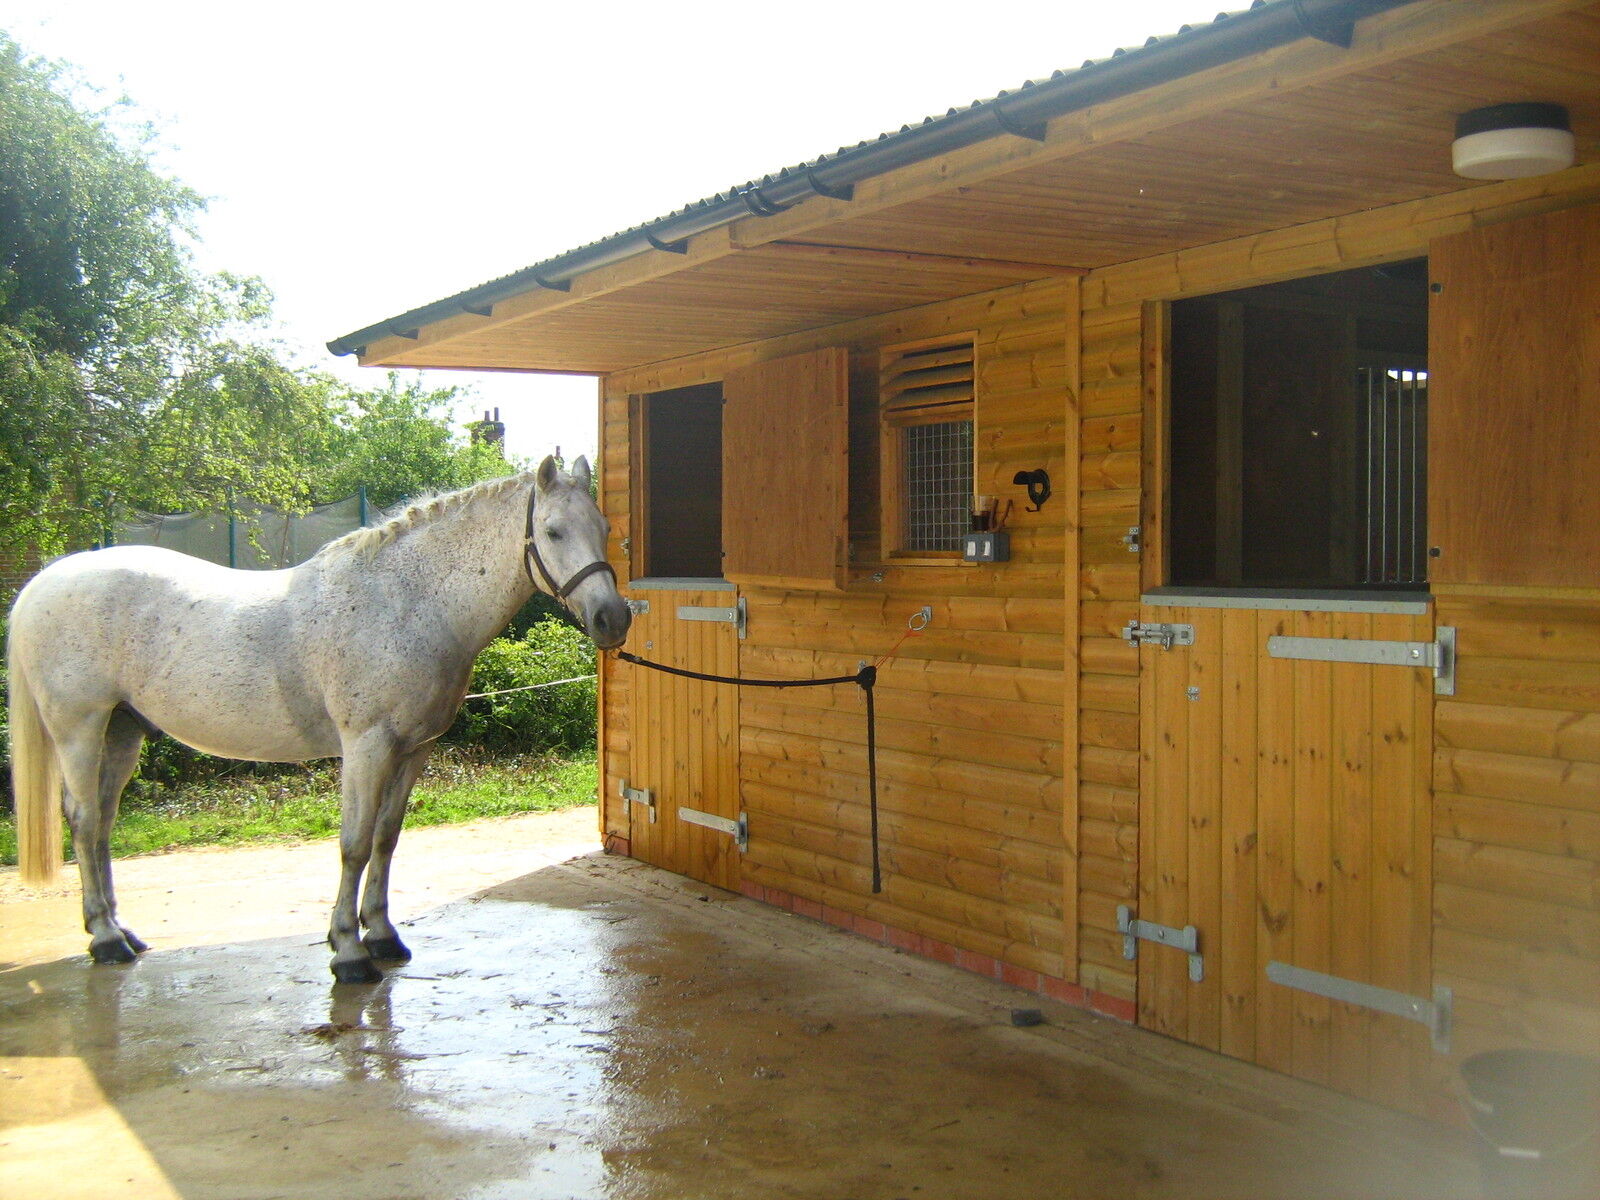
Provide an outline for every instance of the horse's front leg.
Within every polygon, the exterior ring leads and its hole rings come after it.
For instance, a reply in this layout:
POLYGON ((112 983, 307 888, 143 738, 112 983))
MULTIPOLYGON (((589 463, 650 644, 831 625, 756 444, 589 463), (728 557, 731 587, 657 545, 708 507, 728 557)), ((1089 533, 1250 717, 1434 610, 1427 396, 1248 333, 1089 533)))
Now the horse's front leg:
POLYGON ((401 766, 402 758, 392 736, 384 729, 371 729, 344 746, 342 774, 341 877, 330 926, 329 941, 334 951, 331 970, 339 983, 372 983, 382 978, 361 940, 357 904, 363 874, 372 857, 375 824, 382 801, 401 766))
POLYGON ((367 869, 360 910, 361 921, 368 931, 363 943, 372 959, 403 963, 410 960, 411 953, 400 938, 388 915, 388 886, 391 863, 403 823, 409 797, 433 748, 433 743, 427 743, 403 757, 383 795, 376 817, 371 858, 367 869))

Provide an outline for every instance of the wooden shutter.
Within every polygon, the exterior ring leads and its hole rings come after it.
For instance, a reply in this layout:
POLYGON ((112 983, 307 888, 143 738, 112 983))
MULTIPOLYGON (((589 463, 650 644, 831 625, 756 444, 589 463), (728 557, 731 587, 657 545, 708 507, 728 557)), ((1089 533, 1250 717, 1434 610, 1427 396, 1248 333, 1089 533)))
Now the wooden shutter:
POLYGON ((1492 226, 1441 239, 1430 249, 1430 272, 1436 289, 1430 314, 1429 543, 1440 551, 1429 573, 1434 583, 1593 587, 1600 576, 1600 237, 1600 206, 1591 206, 1492 226))
POLYGON ((836 347, 760 363, 730 373, 724 382, 723 459, 724 577, 738 583, 782 588, 835 590, 843 588, 848 539, 848 352, 836 347))

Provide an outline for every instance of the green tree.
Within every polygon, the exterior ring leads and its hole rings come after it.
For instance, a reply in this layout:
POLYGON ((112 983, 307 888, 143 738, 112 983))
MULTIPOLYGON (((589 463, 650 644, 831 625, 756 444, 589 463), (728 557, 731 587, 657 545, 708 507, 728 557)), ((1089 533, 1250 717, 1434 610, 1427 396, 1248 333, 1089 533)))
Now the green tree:
POLYGON ((347 410, 340 420, 340 432, 312 483, 319 498, 331 498, 351 494, 364 485, 371 505, 383 508, 423 492, 455 489, 514 470, 496 447, 464 441, 450 429, 445 415, 460 395, 457 388, 426 389, 420 381, 404 382, 391 371, 382 387, 347 391, 342 398, 347 410))

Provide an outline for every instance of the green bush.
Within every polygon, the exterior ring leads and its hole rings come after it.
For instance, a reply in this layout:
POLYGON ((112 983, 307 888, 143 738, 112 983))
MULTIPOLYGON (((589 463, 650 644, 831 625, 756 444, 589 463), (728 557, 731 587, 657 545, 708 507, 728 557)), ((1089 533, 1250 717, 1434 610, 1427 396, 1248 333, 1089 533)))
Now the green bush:
POLYGON ((524 753, 555 750, 591 751, 595 748, 597 725, 595 680, 555 683, 596 673, 594 644, 581 632, 552 617, 528 628, 522 636, 499 638, 488 645, 475 662, 469 693, 501 692, 543 684, 555 685, 467 700, 445 740, 479 747, 491 753, 524 753))

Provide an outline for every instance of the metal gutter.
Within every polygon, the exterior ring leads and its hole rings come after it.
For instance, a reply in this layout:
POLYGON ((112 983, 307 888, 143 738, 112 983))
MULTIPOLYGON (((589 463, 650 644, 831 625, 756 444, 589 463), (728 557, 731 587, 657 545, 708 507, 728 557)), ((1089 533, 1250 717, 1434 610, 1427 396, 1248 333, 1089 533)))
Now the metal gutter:
POLYGON ((686 253, 689 238, 749 217, 774 215, 816 195, 848 201, 856 182, 975 144, 1003 133, 1042 140, 1049 120, 1310 37, 1349 48, 1358 19, 1407 5, 1415 0, 1257 0, 1255 7, 1163 39, 1151 38, 1145 45, 995 97, 768 176, 688 206, 672 214, 331 340, 326 346, 333 355, 361 354, 376 339, 392 336, 416 338, 422 326, 463 313, 489 316, 494 303, 537 288, 567 291, 576 276, 652 251, 686 253))

